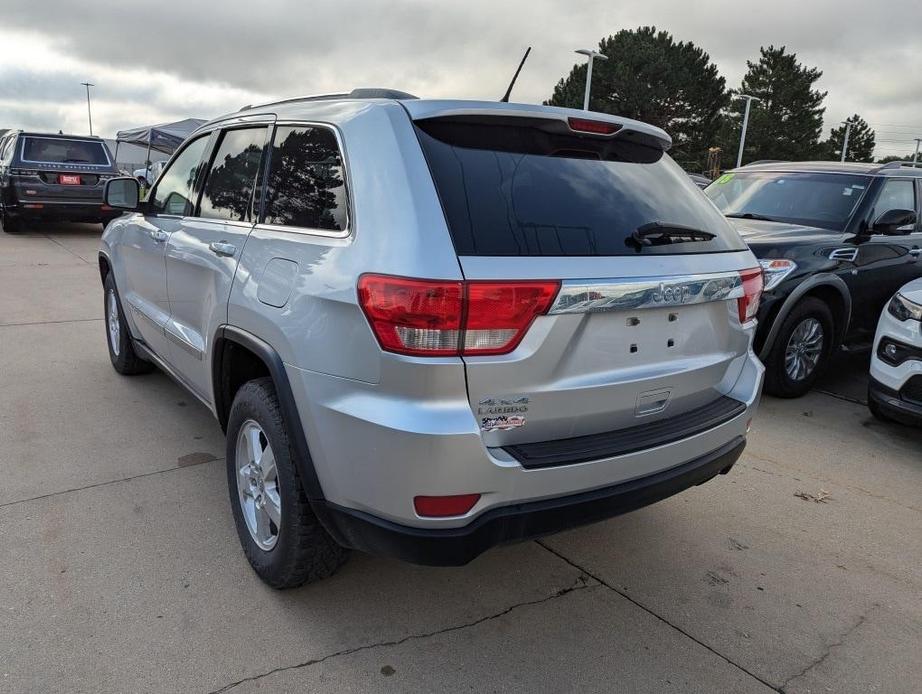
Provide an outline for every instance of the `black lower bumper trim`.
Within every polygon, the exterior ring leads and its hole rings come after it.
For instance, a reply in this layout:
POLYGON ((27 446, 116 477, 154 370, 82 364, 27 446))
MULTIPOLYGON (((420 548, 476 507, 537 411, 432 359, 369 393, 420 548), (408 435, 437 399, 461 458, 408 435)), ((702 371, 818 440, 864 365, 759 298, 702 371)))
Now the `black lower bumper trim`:
POLYGON ((704 406, 662 419, 613 431, 552 441, 510 445, 503 448, 524 467, 530 469, 592 461, 628 454, 680 441, 726 423, 746 411, 746 404, 722 395, 704 406))
POLYGON ((741 435, 720 448, 694 460, 654 474, 609 487, 567 496, 511 505, 489 510, 461 528, 427 529, 405 526, 359 511, 345 508, 326 502, 315 502, 314 509, 324 526, 341 545, 376 555, 392 557, 418 564, 444 566, 462 566, 492 546, 539 537, 605 519, 640 508, 707 481, 719 473, 728 471, 740 456, 745 446, 745 440, 741 435))
POLYGON ((900 393, 883 385, 872 377, 869 381, 868 398, 885 415, 895 421, 912 426, 922 426, 922 405, 903 399, 900 393))

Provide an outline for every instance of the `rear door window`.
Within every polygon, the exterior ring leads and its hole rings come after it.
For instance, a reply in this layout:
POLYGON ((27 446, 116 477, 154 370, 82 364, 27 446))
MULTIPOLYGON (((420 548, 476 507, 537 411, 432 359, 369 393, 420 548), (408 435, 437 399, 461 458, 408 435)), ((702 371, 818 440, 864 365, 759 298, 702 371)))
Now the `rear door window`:
POLYGON ((58 163, 92 165, 109 165, 110 161, 106 147, 102 142, 48 137, 24 136, 22 142, 21 161, 29 163, 58 163))
POLYGON ((251 221, 252 199, 268 130, 262 127, 227 130, 222 134, 203 187, 198 216, 206 218, 241 221, 251 221))
POLYGON ((270 158, 270 166, 265 195, 264 223, 268 224, 299 227, 325 231, 344 231, 347 225, 347 194, 342 156, 333 130, 318 126, 280 126, 276 130, 270 158))
POLYGON ((658 148, 630 142, 627 137, 601 138, 562 132, 557 121, 541 121, 519 125, 507 119, 498 124, 433 118, 415 123, 443 208, 457 254, 467 256, 617 256, 621 255, 699 253, 744 250, 747 246, 677 164, 658 148), (647 244, 638 243, 634 231, 657 225, 675 225, 707 233, 693 240, 674 237, 647 244))

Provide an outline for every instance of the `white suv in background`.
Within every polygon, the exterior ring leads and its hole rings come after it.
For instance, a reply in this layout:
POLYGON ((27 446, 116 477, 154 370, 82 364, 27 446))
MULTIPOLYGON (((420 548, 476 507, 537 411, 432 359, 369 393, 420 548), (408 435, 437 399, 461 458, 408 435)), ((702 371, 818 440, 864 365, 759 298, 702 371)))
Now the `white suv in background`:
POLYGON ((922 278, 906 284, 891 300, 881 316, 875 338, 871 367, 868 401, 871 412, 880 419, 918 425, 922 424, 922 278))

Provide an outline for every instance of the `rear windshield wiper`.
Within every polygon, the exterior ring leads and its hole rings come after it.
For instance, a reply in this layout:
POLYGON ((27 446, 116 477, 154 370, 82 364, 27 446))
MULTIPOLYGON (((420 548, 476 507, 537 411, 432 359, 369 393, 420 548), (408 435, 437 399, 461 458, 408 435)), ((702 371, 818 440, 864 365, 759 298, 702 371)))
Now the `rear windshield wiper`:
POLYGON ((631 236, 627 239, 629 243, 639 246, 661 245, 675 243, 709 241, 717 237, 714 233, 675 223, 652 222, 641 226, 632 232, 631 236))
POLYGON ((748 212, 743 213, 733 213, 725 214, 726 217, 733 218, 751 219, 753 220, 774 222, 779 221, 774 218, 756 213, 748 212))

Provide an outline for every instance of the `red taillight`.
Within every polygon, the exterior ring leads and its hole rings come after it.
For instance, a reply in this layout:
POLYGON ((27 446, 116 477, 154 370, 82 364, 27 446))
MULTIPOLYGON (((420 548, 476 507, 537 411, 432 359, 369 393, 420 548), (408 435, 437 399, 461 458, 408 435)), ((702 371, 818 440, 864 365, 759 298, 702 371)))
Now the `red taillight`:
POLYGON ((450 496, 414 496, 414 507, 418 516, 436 517, 459 516, 469 512, 480 498, 481 494, 466 494, 450 496))
POLYGON ((579 132, 583 132, 606 135, 612 134, 621 129, 621 125, 604 121, 576 118, 568 118, 568 123, 571 130, 579 132))
POLYGON ((763 288, 763 277, 761 268, 754 268, 741 271, 740 274, 744 295, 738 299, 738 310, 740 323, 744 323, 754 319, 758 311, 760 298, 763 288))
POLYGON ((560 286, 559 281, 435 281, 410 279, 380 275, 362 275, 358 284, 359 302, 381 346, 388 351, 419 356, 493 355, 508 353, 518 345, 536 316, 546 313, 554 299, 560 286))

